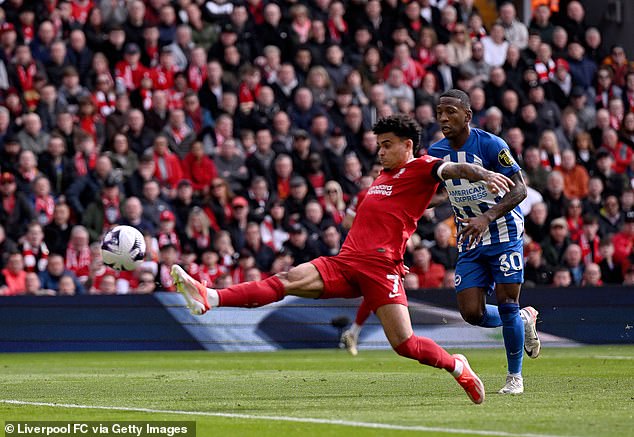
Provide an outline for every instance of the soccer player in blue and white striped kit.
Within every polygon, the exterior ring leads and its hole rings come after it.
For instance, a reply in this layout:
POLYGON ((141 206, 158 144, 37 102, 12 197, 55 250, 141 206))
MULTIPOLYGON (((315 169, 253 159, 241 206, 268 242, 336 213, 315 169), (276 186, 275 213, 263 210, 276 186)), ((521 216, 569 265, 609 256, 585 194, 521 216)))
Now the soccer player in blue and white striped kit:
POLYGON ((540 343, 535 327, 537 312, 533 307, 519 308, 520 287, 523 282, 523 242, 524 220, 518 204, 526 197, 526 188, 519 166, 512 157, 508 146, 501 138, 479 129, 469 127, 472 115, 469 97, 462 91, 453 89, 441 94, 437 109, 437 119, 445 138, 434 144, 428 150, 429 155, 451 162, 476 164, 509 177, 516 184, 506 192, 491 193, 481 182, 470 182, 464 179, 446 180, 444 185, 455 215, 458 229, 458 246, 459 254, 456 268, 455 284, 459 309, 464 320, 473 325, 485 327, 502 327, 508 365, 507 381, 499 393, 518 394, 523 393, 522 365, 523 347, 531 358, 536 358, 540 351, 540 343), (498 306, 486 304, 486 295, 495 291, 498 306))

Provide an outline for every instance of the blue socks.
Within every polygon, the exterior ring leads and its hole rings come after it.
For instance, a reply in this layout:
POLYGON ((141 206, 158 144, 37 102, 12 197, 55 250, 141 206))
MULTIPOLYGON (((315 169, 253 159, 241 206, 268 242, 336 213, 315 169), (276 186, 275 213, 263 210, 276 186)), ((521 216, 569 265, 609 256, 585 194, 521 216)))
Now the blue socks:
POLYGON ((497 306, 489 304, 485 305, 485 310, 481 320, 478 325, 478 326, 490 328, 502 326, 503 325, 502 320, 500 316, 500 313, 497 306))
POLYGON ((508 372, 511 374, 521 374, 522 368, 523 349, 524 341, 524 326, 520 316, 519 305, 515 303, 503 303, 498 306, 500 317, 502 321, 504 342, 506 350, 508 366, 508 372))

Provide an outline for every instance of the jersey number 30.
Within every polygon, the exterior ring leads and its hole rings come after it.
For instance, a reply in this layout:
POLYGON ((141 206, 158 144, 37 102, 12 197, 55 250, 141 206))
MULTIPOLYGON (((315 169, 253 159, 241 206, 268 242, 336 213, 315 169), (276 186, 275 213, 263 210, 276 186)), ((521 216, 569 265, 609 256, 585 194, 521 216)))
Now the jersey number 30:
POLYGON ((500 270, 505 273, 510 271, 510 269, 518 271, 522 270, 523 266, 523 262, 521 254, 518 252, 512 252, 510 255, 504 254, 499 257, 500 266, 500 270))

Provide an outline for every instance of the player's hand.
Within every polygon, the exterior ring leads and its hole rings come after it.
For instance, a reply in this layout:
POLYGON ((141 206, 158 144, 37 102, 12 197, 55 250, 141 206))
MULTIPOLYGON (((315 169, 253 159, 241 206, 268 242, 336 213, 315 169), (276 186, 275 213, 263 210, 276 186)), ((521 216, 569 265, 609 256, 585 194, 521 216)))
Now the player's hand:
POLYGON ((510 187, 514 186, 515 184, 511 179, 499 173, 493 172, 489 172, 484 180, 487 186, 487 188, 491 193, 496 194, 502 191, 506 192, 510 191, 510 187))
POLYGON ((484 215, 471 218, 456 218, 460 223, 460 230, 458 233, 458 244, 461 245, 465 242, 467 245, 467 250, 477 246, 481 240, 485 231, 487 230, 490 223, 489 219, 484 215))

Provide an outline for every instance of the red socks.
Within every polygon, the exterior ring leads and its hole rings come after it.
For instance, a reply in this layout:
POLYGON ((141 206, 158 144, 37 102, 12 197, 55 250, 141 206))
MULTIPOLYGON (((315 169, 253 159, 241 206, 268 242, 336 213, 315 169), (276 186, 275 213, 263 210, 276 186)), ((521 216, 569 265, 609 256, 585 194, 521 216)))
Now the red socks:
POLYGON ((357 311, 355 322, 358 326, 362 326, 369 316, 370 316, 371 312, 370 308, 366 303, 365 299, 363 299, 357 311))
POLYGON ((221 290, 217 290, 219 298, 219 307, 243 307, 250 308, 263 306, 281 300, 285 297, 284 285, 277 276, 272 276, 262 281, 257 281, 238 284, 221 290))
POLYGON ((393 349, 400 355, 409 358, 417 360, 422 364, 444 369, 451 372, 455 369, 455 359, 447 352, 432 340, 428 338, 413 335, 393 349))

